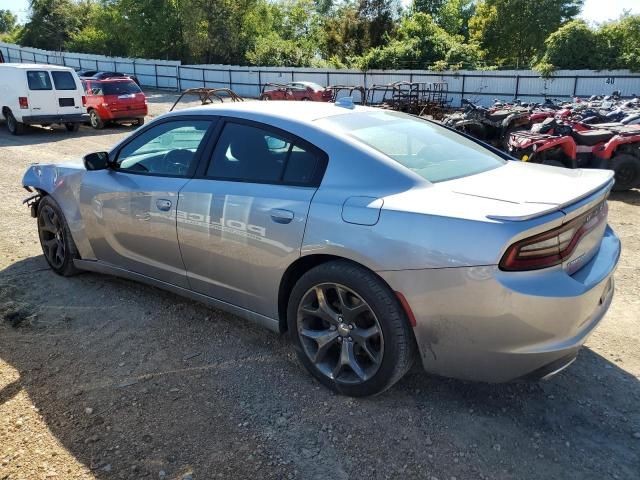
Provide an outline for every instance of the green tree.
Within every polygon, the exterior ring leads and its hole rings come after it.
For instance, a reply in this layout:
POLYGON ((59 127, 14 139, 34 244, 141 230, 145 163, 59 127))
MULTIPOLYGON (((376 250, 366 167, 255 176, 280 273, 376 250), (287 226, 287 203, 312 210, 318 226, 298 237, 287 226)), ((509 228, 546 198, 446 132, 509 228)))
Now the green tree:
POLYGON ((437 25, 430 15, 418 12, 403 18, 397 30, 396 36, 383 47, 373 48, 358 60, 358 66, 363 69, 416 68, 433 68, 437 69, 454 68, 474 68, 481 59, 481 53, 476 45, 464 43, 462 36, 451 35, 441 27, 437 25))
POLYGON ((78 31, 83 19, 79 17, 79 11, 76 4, 70 0, 30 0, 30 16, 22 31, 18 40, 22 45, 51 50, 62 50, 66 42, 74 33, 78 31))
POLYGON ((430 15, 438 25, 451 34, 464 36, 467 41, 469 38, 469 22, 475 11, 475 0, 414 0, 410 11, 426 13, 430 15))
POLYGON ((0 9, 0 34, 5 34, 13 32, 15 30, 17 23, 17 18, 10 10, 6 10, 0 9))
POLYGON ((584 0, 539 0, 535 1, 527 0, 482 0, 477 3, 474 16, 470 19, 470 27, 471 39, 479 43, 486 53, 489 60, 499 65, 519 68, 529 65, 539 53, 543 51, 545 47, 544 42, 547 37, 565 23, 575 17, 580 11, 584 0))
POLYGON ((596 32, 583 21, 575 20, 564 25, 546 39, 544 54, 536 67, 543 71, 550 69, 598 69, 604 66, 604 54, 603 43, 596 32))
POLYGON ((598 32, 598 36, 604 50, 604 57, 607 59, 606 68, 613 69, 619 68, 640 71, 640 15, 632 15, 626 14, 616 21, 606 23, 602 25, 598 32))

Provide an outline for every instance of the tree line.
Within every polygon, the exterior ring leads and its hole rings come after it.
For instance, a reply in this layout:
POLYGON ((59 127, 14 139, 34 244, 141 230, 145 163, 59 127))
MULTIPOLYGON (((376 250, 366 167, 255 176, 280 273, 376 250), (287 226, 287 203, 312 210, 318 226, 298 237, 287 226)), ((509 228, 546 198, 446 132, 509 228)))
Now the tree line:
POLYGON ((640 70, 640 16, 625 13, 618 20, 591 26, 578 19, 584 0, 415 0, 406 7, 398 0, 31 0, 28 20, 21 26, 9 10, 0 10, 0 39, 31 47, 118 56, 182 60, 186 63, 204 63, 304 67, 343 67, 363 69, 468 69, 533 68, 550 75, 555 69, 623 69, 640 70))

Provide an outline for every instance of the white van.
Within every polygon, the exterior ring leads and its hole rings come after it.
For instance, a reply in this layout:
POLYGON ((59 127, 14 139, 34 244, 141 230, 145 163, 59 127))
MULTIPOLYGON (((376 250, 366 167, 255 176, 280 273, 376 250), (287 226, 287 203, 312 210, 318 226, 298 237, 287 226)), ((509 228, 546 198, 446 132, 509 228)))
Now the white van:
POLYGON ((81 123, 88 121, 88 117, 84 103, 84 90, 78 77, 73 68, 51 65, 4 63, 0 65, 0 107, 10 133, 18 135, 23 132, 25 124, 31 125, 35 124, 46 126, 53 124, 63 124, 70 131, 77 131, 81 123))

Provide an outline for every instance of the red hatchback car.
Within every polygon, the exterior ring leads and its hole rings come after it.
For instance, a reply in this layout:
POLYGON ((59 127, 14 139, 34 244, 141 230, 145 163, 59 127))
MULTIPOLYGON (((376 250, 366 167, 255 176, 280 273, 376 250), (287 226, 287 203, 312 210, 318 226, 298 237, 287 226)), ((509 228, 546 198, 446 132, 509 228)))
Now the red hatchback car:
POLYGON ((129 78, 115 78, 102 80, 83 79, 83 83, 86 94, 86 101, 85 105, 90 118, 90 123, 93 128, 101 129, 109 122, 116 122, 129 123, 139 126, 144 124, 144 118, 148 113, 146 97, 137 84, 129 78))
POLYGON ((318 84, 311 82, 299 81, 283 84, 279 84, 269 83, 265 84, 262 90, 260 100, 292 100, 309 101, 330 102, 332 99, 332 92, 318 84))

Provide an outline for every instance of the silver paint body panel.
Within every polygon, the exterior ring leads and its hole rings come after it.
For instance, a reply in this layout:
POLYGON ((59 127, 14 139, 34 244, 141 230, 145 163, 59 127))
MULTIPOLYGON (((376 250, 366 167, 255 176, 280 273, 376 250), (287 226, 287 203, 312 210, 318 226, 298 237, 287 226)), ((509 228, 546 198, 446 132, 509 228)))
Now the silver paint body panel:
POLYGON ((566 264, 535 272, 503 272, 496 267, 507 247, 516 241, 559 226, 604 200, 612 184, 612 172, 601 170, 571 170, 508 161, 496 169, 468 177, 432 184, 376 150, 340 132, 322 128, 315 120, 333 115, 346 115, 369 110, 366 106, 349 110, 328 104, 308 102, 245 102, 185 110, 165 115, 151 123, 185 115, 240 118, 271 125, 304 139, 328 154, 329 162, 319 188, 244 183, 198 178, 174 178, 133 175, 111 171, 85 171, 81 164, 35 165, 27 170, 22 184, 51 194, 63 210, 82 258, 78 268, 123 276, 150 283, 206 302, 277 330, 279 321, 278 294, 283 273, 299 258, 310 255, 331 255, 360 263, 380 275, 394 291, 403 292, 417 320, 416 336, 423 364, 428 371, 469 379, 504 381, 526 374, 579 348, 609 307, 613 290, 612 276, 620 253, 620 242, 610 228, 589 237, 566 264), (158 200, 172 202, 168 211, 157 210, 158 200))

